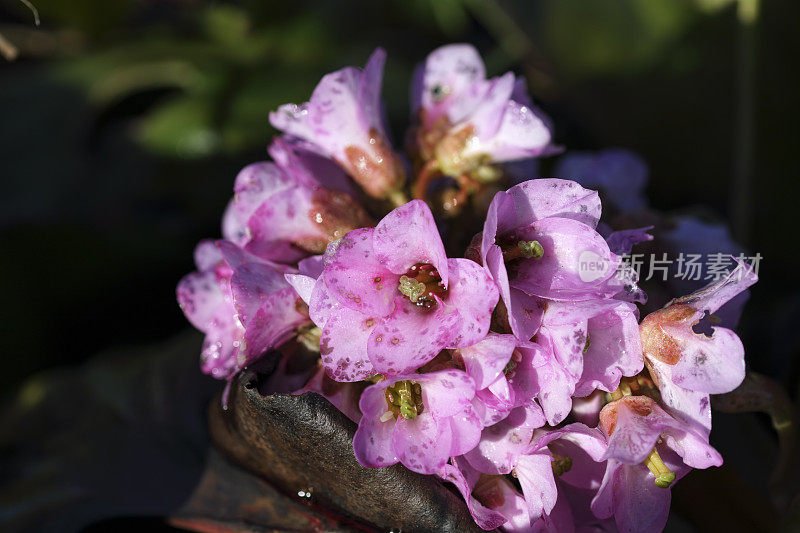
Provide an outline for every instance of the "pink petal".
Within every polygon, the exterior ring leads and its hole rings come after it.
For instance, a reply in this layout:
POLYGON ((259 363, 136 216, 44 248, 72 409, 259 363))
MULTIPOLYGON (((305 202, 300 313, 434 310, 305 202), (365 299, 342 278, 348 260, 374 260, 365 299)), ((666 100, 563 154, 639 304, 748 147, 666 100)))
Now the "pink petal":
POLYGON ((266 162, 252 163, 245 167, 238 173, 234 185, 235 198, 233 204, 237 219, 245 225, 250 218, 266 200, 274 195, 287 190, 296 186, 296 181, 274 163, 266 162))
POLYGON ((323 364, 330 377, 337 381, 351 382, 364 380, 376 373, 367 355, 367 343, 370 335, 374 329, 374 324, 377 318, 372 318, 344 307, 340 307, 330 315, 324 325, 320 341, 320 353, 323 364))
POLYGON ((395 312, 376 324, 368 340, 367 350, 376 372, 391 375, 414 372, 418 368, 432 359, 443 349, 452 343, 453 331, 458 331, 457 325, 460 318, 458 313, 447 312, 440 303, 434 311, 422 309, 404 298, 398 299, 395 312))
POLYGON ((442 471, 437 474, 444 480, 454 484, 459 491, 466 502, 470 513, 478 526, 485 530, 492 530, 498 528, 506 522, 506 518, 501 513, 488 508, 477 501, 472 495, 473 487, 467 480, 458 467, 450 464, 445 464, 442 471))
POLYGON ((207 239, 202 241, 195 247, 194 254, 194 260, 198 270, 201 272, 213 269, 216 266, 224 259, 222 253, 213 240, 207 239))
POLYGON ((671 498, 671 490, 657 487, 654 482, 652 475, 647 468, 641 465, 625 465, 617 470, 614 483, 614 499, 613 512, 615 520, 621 531, 636 533, 646 533, 662 530, 667 522, 671 498))
POLYGON ((178 302, 186 317, 198 330, 205 331, 209 327, 209 323, 213 320, 219 308, 225 304, 223 293, 217 281, 215 273, 211 271, 204 272, 193 272, 183 277, 178 284, 176 292, 178 302))
POLYGON ((431 264, 436 268, 445 286, 448 286, 448 263, 443 244, 429 207, 422 200, 414 200, 395 209, 384 217, 376 226, 373 241, 374 251, 376 259, 392 272, 398 275, 404 275, 413 266, 418 263, 431 264))
POLYGON ((449 458, 452 443, 449 419, 437 420, 432 414, 423 412, 412 419, 398 417, 392 441, 394 450, 402 464, 411 470, 423 474, 433 474, 440 471, 449 458))
POLYGON ((469 117, 469 122, 474 128, 476 137, 485 143, 497 134, 502 122, 506 107, 514 88, 514 74, 509 72, 504 75, 488 81, 480 103, 469 117))
POLYGON ((533 295, 556 300, 587 299, 596 296, 604 297, 611 296, 619 292, 621 283, 614 280, 619 258, 610 252, 604 239, 594 230, 585 224, 568 219, 554 217, 542 220, 527 228, 517 231, 518 238, 525 240, 537 240, 542 246, 545 254, 538 260, 520 260, 518 273, 511 278, 511 286, 533 295))
POLYGON ((487 387, 500 376, 511 357, 512 353, 516 346, 516 338, 511 335, 505 335, 493 333, 489 333, 483 340, 472 346, 460 349, 459 353, 464 361, 466 372, 475 380, 476 388, 479 390, 487 387))
POLYGON ((383 317, 391 314, 395 308, 395 298, 401 296, 397 289, 399 277, 392 273, 379 263, 379 259, 373 253, 373 237, 376 231, 370 227, 351 231, 341 238, 335 247, 331 246, 326 254, 324 276, 327 287, 333 296, 343 305, 371 316, 383 317))
POLYGON ((644 364, 636 308, 632 303, 618 302, 615 308, 588 319, 588 335, 589 345, 583 357, 583 372, 575 390, 575 396, 588 396, 596 387, 609 393, 617 389, 621 376, 633 376, 641 372, 644 364))
POLYGON ((488 269, 498 288, 508 312, 508 321, 514 335, 521 340, 530 340, 539 328, 542 320, 543 310, 542 300, 517 289, 511 288, 508 281, 507 272, 500 247, 495 245, 487 253, 486 264, 488 269))
POLYGON ((474 262, 463 258, 447 259, 448 270, 450 274, 450 281, 447 295, 444 305, 452 312, 457 313, 460 317, 457 323, 458 327, 451 332, 451 338, 447 345, 450 348, 460 348, 473 345, 485 337, 489 329, 492 312, 498 301, 498 290, 484 269, 474 262))
POLYGON ((549 514, 555 505, 557 497, 557 490, 551 464, 552 459, 549 453, 535 453, 519 457, 515 470, 526 500, 532 520, 536 520, 543 514, 549 514))
POLYGON ((529 447, 534 429, 514 425, 506 421, 502 421, 484 429, 475 448, 464 456, 472 467, 485 474, 508 474, 515 466, 519 457, 529 447))
POLYGON ((471 406, 470 402, 475 394, 475 386, 473 381, 465 372, 454 369, 448 369, 414 376, 415 380, 421 384, 424 407, 433 414, 437 419, 452 416, 462 412, 471 406))
POLYGON ((451 445, 450 456, 460 456, 472 450, 477 446, 480 439, 483 426, 476 412, 471 405, 467 405, 463 411, 449 418, 452 440, 451 445))
POLYGON ((546 121, 539 111, 510 100, 505 103, 498 129, 490 133, 488 120, 485 131, 482 127, 475 128, 479 138, 477 143, 469 145, 463 155, 467 157, 474 155, 489 154, 494 162, 504 162, 543 155, 550 149, 551 133, 546 121))
POLYGON ((566 218, 581 222, 593 228, 597 225, 601 215, 601 203, 597 192, 584 188, 574 181, 552 178, 525 181, 509 189, 506 193, 513 203, 513 208, 504 210, 502 214, 505 218, 500 224, 507 231, 530 225, 545 218, 552 217, 566 218))
POLYGON ((652 241, 654 237, 646 232, 652 230, 655 226, 648 226, 648 227, 626 230, 617 231, 610 234, 606 239, 610 249, 614 254, 621 255, 625 255, 630 253, 634 245, 644 242, 652 241))
POLYGON ((359 405, 362 416, 353 439, 353 446, 356 458, 363 466, 376 467, 386 466, 397 463, 399 459, 394 451, 392 440, 396 422, 393 418, 381 423, 380 418, 388 409, 385 397, 385 387, 379 384, 370 386, 362 393, 359 405))
POLYGON ((483 61, 475 48, 468 44, 451 44, 439 48, 430 53, 425 61, 420 90, 416 104, 425 110, 428 123, 432 123, 443 114, 447 114, 451 123, 457 122, 466 116, 478 102, 475 98, 470 98, 470 88, 477 82, 484 80, 486 75, 483 61))
POLYGON ((601 425, 608 436, 608 448, 604 458, 613 458, 625 464, 637 464, 643 462, 651 452, 660 437, 663 430, 673 424, 673 419, 650 398, 645 396, 627 396, 605 405, 600 415, 601 425))

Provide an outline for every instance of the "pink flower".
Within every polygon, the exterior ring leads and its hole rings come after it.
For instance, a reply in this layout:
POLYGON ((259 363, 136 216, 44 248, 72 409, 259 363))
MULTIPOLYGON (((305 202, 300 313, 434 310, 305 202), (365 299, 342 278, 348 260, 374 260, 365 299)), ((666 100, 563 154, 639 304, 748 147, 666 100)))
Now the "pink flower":
POLYGON ((304 304, 284 278, 285 268, 253 256, 227 241, 202 241, 195 250, 195 260, 198 270, 185 276, 177 286, 177 299, 186 316, 193 325, 206 334, 201 354, 202 370, 218 379, 227 379, 270 349, 281 344, 292 336, 297 328, 309 323, 308 314, 304 304))
POLYGON ((551 150, 551 136, 548 122, 531 104, 521 85, 511 72, 500 77, 486 80, 484 64, 473 46, 465 44, 443 46, 431 53, 422 68, 418 69, 412 88, 412 101, 419 125, 415 141, 424 161, 435 157, 441 171, 446 175, 456 176, 473 172, 490 163, 499 163, 539 156, 551 150))
POLYGON ((588 395, 597 388, 612 393, 618 386, 622 376, 633 376, 642 371, 644 365, 637 318, 638 312, 635 306, 628 302, 610 299, 575 302, 550 302, 544 314, 542 325, 535 338, 536 342, 552 355, 547 365, 537 372, 541 372, 542 390, 538 395, 550 425, 560 423, 570 410, 573 396, 582 397, 588 395), (545 376, 548 372, 552 375, 548 380, 545 376))
POLYGON ((379 48, 372 54, 363 71, 353 67, 348 67, 324 76, 315 89, 309 101, 300 105, 286 103, 270 115, 270 121, 274 127, 302 141, 306 147, 334 160, 370 195, 377 198, 385 198, 401 188, 405 179, 405 171, 398 155, 391 148, 383 121, 380 97, 383 67, 386 55, 385 51, 379 48))
POLYGON ((491 426, 506 418, 516 409, 514 416, 515 424, 521 424, 533 428, 542 426, 545 420, 541 409, 534 399, 535 395, 541 388, 534 369, 545 364, 548 356, 537 344, 522 342, 512 335, 489 333, 484 339, 472 346, 457 350, 457 356, 463 364, 466 372, 476 383, 476 406, 485 426, 491 426))
POLYGON ((608 437, 608 448, 603 458, 607 463, 602 483, 591 505, 593 513, 600 518, 614 517, 620 530, 635 532, 657 531, 663 528, 669 511, 671 483, 685 475, 692 468, 705 468, 722 465, 722 459, 718 452, 708 444, 708 438, 687 424, 672 417, 647 396, 625 396, 606 405, 600 413, 601 428, 608 437))
MULTIPOLYGON (((719 394, 731 391, 740 385, 745 375, 744 348, 738 336, 732 330, 721 327, 710 327, 709 332, 696 332, 696 328, 706 313, 712 314, 724 304, 755 283, 758 279, 752 268, 745 263, 737 260, 738 266, 725 278, 695 293, 673 300, 665 307, 645 317, 640 325, 645 362, 661 393, 662 401, 673 413, 697 424, 708 431, 711 427, 711 418, 709 394, 719 394)), ((710 315, 709 322, 714 323, 710 315)))
POLYGON ((348 231, 371 223, 370 218, 351 194, 348 183, 337 167, 312 154, 303 153, 280 139, 276 139, 269 149, 276 163, 264 162, 247 165, 237 176, 234 187, 235 195, 225 215, 223 229, 225 237, 254 254, 269 260, 291 264, 310 253, 322 253, 329 242, 337 239, 348 231))
POLYGON ((527 505, 523 497, 505 476, 483 474, 470 466, 468 462, 462 457, 454 457, 450 463, 446 464, 438 474, 439 478, 454 484, 466 501, 469 510, 477 525, 485 530, 493 530, 502 526, 505 531, 528 531, 530 526, 530 521, 527 505))
POLYGON ((450 457, 461 455, 472 449, 478 442, 482 426, 470 402, 474 395, 474 383, 463 371, 452 369, 423 374, 411 374, 385 379, 367 388, 362 394, 359 404, 362 415, 353 443, 356 458, 362 465, 372 467, 388 466, 399 462, 413 471, 425 474, 433 474, 439 472, 450 457))
POLYGON ((506 308, 509 326, 518 338, 528 341, 539 328, 547 303, 542 300, 575 301, 621 297, 637 293, 636 281, 616 276, 622 259, 611 251, 606 241, 595 229, 601 214, 600 202, 596 192, 587 190, 574 182, 556 179, 529 180, 496 194, 490 206, 482 233, 473 240, 470 257, 478 255, 497 285, 506 308), (589 263, 598 269, 591 271, 582 266, 589 263))
POLYGON ((538 527, 546 531, 560 531, 573 528, 576 521, 569 506, 587 498, 584 492, 597 490, 605 468, 602 463, 606 449, 605 439, 601 432, 578 423, 574 423, 558 429, 542 432, 525 449, 516 461, 515 471, 524 495, 532 522, 539 521, 538 527))
MULTIPOLYGON (((492 311, 498 299, 497 290, 480 265, 466 259, 447 258, 430 210, 424 202, 413 201, 390 212, 376 227, 354 230, 328 247, 323 272, 315 282, 309 301, 311 319, 322 329, 320 348, 323 364, 332 378, 341 381, 358 381, 378 373, 387 375, 408 374, 432 359, 443 349, 470 346, 486 336, 492 311)), ((310 281, 289 276, 289 281, 297 287, 310 281)))

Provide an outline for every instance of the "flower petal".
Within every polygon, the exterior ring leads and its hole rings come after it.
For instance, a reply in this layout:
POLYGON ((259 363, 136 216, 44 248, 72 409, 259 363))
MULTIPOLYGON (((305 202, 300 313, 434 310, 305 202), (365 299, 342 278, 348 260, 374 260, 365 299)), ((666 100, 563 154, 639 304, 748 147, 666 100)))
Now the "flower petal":
POLYGON ((459 350, 460 355, 464 362, 466 371, 475 381, 475 385, 478 390, 486 388, 501 375, 511 356, 516 346, 516 338, 511 335, 505 335, 493 333, 489 333, 485 338, 476 344, 459 350))
POLYGON ((472 406, 470 403, 475 394, 475 386, 473 381, 463 370, 449 369, 413 376, 422 386, 422 397, 425 408, 433 414, 437 419, 455 415, 472 406))
POLYGON ((457 328, 451 332, 451 339, 447 346, 451 348, 460 348, 473 345, 486 336, 490 326, 492 312, 498 301, 498 290, 485 270, 471 260, 460 258, 447 259, 450 280, 448 294, 444 304, 452 312, 458 314, 460 318, 457 323, 457 328))
POLYGON ((512 229, 528 226, 544 218, 553 217, 565 218, 581 222, 593 228, 597 225, 601 215, 601 204, 597 191, 586 189, 574 181, 552 178, 541 179, 529 180, 510 188, 506 193, 513 203, 513 209, 502 211, 507 218, 498 224, 502 227, 512 229))
POLYGON ((593 390, 598 388, 607 392, 612 392, 618 387, 621 376, 633 376, 642 371, 644 364, 641 345, 641 339, 637 319, 637 311, 635 305, 625 302, 618 302, 615 308, 590 318, 588 322, 588 347, 583 356, 583 369, 581 377, 576 386, 575 395, 581 397, 589 395, 593 390))
POLYGON ((336 381, 350 382, 363 380, 375 374, 372 364, 367 355, 367 343, 370 335, 374 329, 374 319, 345 307, 340 306, 335 312, 331 313, 324 325, 320 341, 320 353, 322 362, 329 376, 336 381))
POLYGON ((336 247, 329 247, 325 260, 324 279, 329 290, 341 304, 370 316, 383 317, 392 313, 395 308, 395 298, 400 295, 397 289, 399 277, 382 266, 373 252, 373 237, 376 231, 370 227, 351 231, 339 240, 336 247))
POLYGON ((439 472, 449 459, 452 441, 450 425, 448 418, 438 421, 431 413, 423 413, 411 419, 398 417, 392 441, 394 449, 403 465, 413 471, 423 474, 433 474, 439 472))
POLYGON ((473 518, 478 526, 485 530, 493 530, 504 524, 508 520, 499 512, 488 508, 480 503, 472 495, 473 488, 459 468, 451 464, 446 464, 438 474, 441 479, 454 484, 459 491, 466 502, 469 510, 473 518))
POLYGON ((353 447, 356 458, 362 465, 370 467, 378 467, 396 464, 399 460, 394 451, 392 440, 396 422, 393 418, 384 422, 381 421, 381 417, 388 409, 385 397, 385 387, 378 384, 369 387, 363 391, 359 404, 362 416, 353 439, 353 447))
POLYGON ((551 464, 552 459, 549 453, 535 453, 519 457, 515 470, 531 515, 531 520, 536 520, 543 514, 549 514, 555 505, 557 497, 557 490, 551 464))
POLYGON ((471 405, 467 405, 463 412, 457 414, 449 418, 451 429, 452 441, 451 445, 450 456, 460 456, 474 449, 477 445, 480 439, 483 426, 476 412, 471 405))
POLYGON ((619 257, 611 253, 605 240, 594 230, 585 224, 568 219, 551 217, 540 221, 529 227, 517 231, 517 238, 528 241, 535 240, 543 246, 544 254, 540 259, 520 260, 517 275, 511 277, 511 286, 533 295, 556 300, 583 299, 612 296, 621 290, 621 282, 614 278, 619 261, 619 257))
POLYGON ((521 340, 529 341, 538 330, 542 320, 543 312, 543 301, 537 297, 529 295, 522 291, 509 286, 506 267, 499 246, 494 245, 489 251, 486 258, 487 268, 495 282, 507 310, 508 321, 514 335, 521 340))
POLYGON ((398 299, 394 313, 376 324, 369 338, 367 350, 376 372, 391 375, 413 372, 436 356, 442 349, 451 344, 454 331, 458 331, 458 322, 460 318, 458 313, 448 312, 439 304, 434 312, 419 308, 406 299, 398 299))
POLYGON ((534 429, 514 425, 505 420, 484 429, 475 448, 464 456, 471 466, 482 473, 496 475, 510 473, 516 464, 519 457, 529 447, 534 429))
POLYGON ((443 244, 429 207, 422 200, 414 200, 393 210, 382 219, 375 228, 373 244, 376 259, 392 272, 398 275, 403 275, 413 266, 418 263, 431 264, 436 268, 445 286, 448 286, 448 264, 443 244))

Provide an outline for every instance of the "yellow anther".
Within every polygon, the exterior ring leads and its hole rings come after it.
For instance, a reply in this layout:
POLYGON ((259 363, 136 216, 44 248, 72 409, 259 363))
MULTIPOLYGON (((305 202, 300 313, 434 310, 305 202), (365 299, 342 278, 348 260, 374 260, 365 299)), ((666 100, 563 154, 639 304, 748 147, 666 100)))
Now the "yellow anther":
POLYGON ((535 240, 531 241, 519 241, 517 245, 521 252, 523 257, 528 258, 536 259, 540 259, 544 255, 544 251, 542 245, 538 241, 535 240))
POLYGON ((412 303, 416 303, 426 292, 426 285, 421 282, 404 275, 400 279, 398 288, 399 292, 408 297, 412 303))
POLYGON ((655 484, 660 488, 668 488, 676 478, 675 473, 670 470, 665 464, 658 453, 655 446, 645 461, 645 466, 655 475, 655 484))

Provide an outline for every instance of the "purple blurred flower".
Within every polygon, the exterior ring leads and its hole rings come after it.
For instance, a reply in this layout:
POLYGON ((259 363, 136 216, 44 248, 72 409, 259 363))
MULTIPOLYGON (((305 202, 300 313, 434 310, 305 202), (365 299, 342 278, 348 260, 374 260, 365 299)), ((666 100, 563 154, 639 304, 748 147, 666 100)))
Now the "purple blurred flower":
MULTIPOLYGON (((444 348, 459 348, 473 345, 486 335, 492 311, 498 299, 497 289, 480 266, 467 259, 447 258, 430 210, 424 202, 413 201, 390 212, 376 227, 354 230, 329 246, 325 256, 324 270, 316 281, 309 300, 311 320, 322 329, 320 349, 323 363, 332 378, 341 381, 359 381, 377 373, 392 375, 412 372, 433 358, 444 348)), ((289 281, 299 287, 310 280, 290 276, 289 281)))
POLYGON ((361 464, 372 467, 387 466, 399 462, 413 471, 425 474, 433 474, 439 472, 450 457, 462 455, 473 448, 479 440, 482 426, 471 404, 476 389, 473 382, 463 371, 452 369, 423 374, 412 374, 385 379, 367 388, 362 394, 359 404, 362 415, 353 442, 356 457, 361 464))
POLYGON ((555 175, 575 181, 588 188, 599 190, 604 200, 618 212, 629 212, 647 207, 647 201, 644 195, 644 189, 648 180, 649 171, 643 159, 633 152, 622 149, 608 149, 596 152, 570 151, 559 160, 554 171, 555 175))
POLYGON ((708 323, 714 324, 714 311, 756 282, 758 278, 751 267, 743 262, 737 260, 738 266, 727 277, 695 293, 673 300, 664 308, 646 316, 640 325, 645 361, 661 393, 662 400, 671 410, 687 420, 695 422, 708 431, 711 427, 711 418, 709 394, 719 394, 731 391, 741 383, 745 375, 744 349, 739 337, 730 329, 712 326, 709 332, 697 332, 695 329, 708 312, 708 323))
POLYGON ((269 116, 273 126, 296 139, 309 149, 333 159, 370 195, 377 198, 385 198, 401 188, 405 180, 405 172, 401 159, 391 148, 382 115, 382 107, 380 97, 383 70, 386 54, 384 50, 379 48, 371 55, 363 71, 353 67, 348 67, 324 76, 315 89, 309 101, 300 105, 286 103, 269 116))
POLYGON ((294 334, 296 329, 309 323, 307 308, 283 277, 289 269, 252 256, 229 241, 202 241, 195 250, 195 260, 198 270, 185 276, 177 286, 177 299, 186 316, 193 325, 206 334, 201 355, 202 371, 219 379, 227 379, 270 349, 280 345, 294 334))
POLYGON ((235 195, 224 217, 223 236, 262 258, 283 263, 292 263, 309 254, 324 252, 328 243, 339 238, 348 231, 371 223, 370 218, 350 193, 347 182, 338 168, 324 161, 315 160, 316 156, 300 151, 280 139, 275 139, 269 150, 276 163, 264 162, 250 164, 239 172, 234 185, 235 195))

